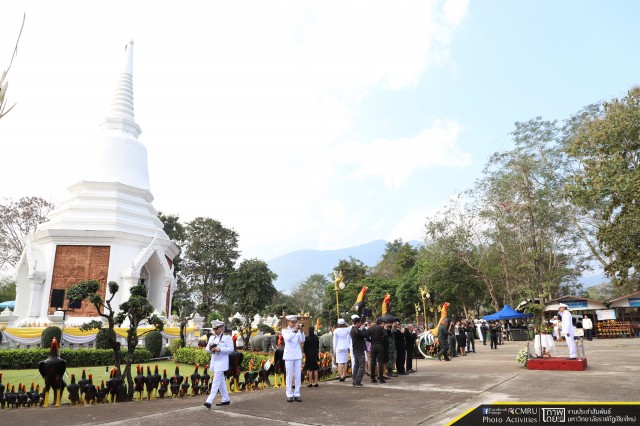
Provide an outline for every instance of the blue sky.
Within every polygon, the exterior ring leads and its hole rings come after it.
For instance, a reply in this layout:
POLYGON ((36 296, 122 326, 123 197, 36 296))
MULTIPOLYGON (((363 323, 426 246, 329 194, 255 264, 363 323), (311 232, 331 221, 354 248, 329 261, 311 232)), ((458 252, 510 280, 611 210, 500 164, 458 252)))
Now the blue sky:
POLYGON ((65 196, 65 188, 82 178, 82 168, 91 165, 91 145, 110 102, 123 58, 122 46, 134 34, 134 89, 136 115, 149 156, 150 178, 157 208, 189 220, 197 216, 211 216, 240 233, 240 247, 245 257, 268 259, 298 249, 338 249, 378 239, 421 239, 426 217, 441 208, 451 196, 472 186, 492 152, 509 148, 513 123, 536 117, 562 120, 589 103, 621 96, 640 80, 638 51, 640 3, 632 1, 368 1, 238 1, 234 2, 182 1, 65 1, 57 2, 8 0, 0 17, 0 66, 6 67, 23 11, 28 13, 19 55, 10 74, 9 101, 18 105, 0 124, 0 137, 5 153, 0 171, 1 196, 39 195, 59 203, 65 196))

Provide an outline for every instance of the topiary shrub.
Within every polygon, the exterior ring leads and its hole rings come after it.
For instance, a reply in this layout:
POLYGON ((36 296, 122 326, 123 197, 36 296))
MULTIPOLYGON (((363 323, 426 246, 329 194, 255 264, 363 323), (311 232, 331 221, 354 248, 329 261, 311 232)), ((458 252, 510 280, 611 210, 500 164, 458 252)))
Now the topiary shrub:
POLYGON ((174 339, 170 341, 169 347, 171 354, 175 354, 176 351, 182 347, 182 339, 174 339))
POLYGON ((60 345, 62 335, 62 331, 59 327, 55 326, 48 326, 43 332, 41 336, 41 348, 48 349, 50 348, 52 339, 53 340, 54 336, 60 345))
MULTIPOLYGON (((112 349, 109 342, 109 329, 107 328, 103 328, 98 331, 98 332, 96 336, 95 344, 95 348, 98 349, 112 349)), ((116 337, 115 332, 112 332, 112 336, 115 338, 116 337)))
MULTIPOLYGON (((39 362, 45 360, 49 355, 49 349, 9 349, 0 351, 0 369, 29 369, 38 368, 39 362)), ((107 350, 89 349, 62 349, 59 356, 67 361, 67 367, 77 367, 104 366, 113 365, 114 361, 113 351, 111 349, 107 350)), ((148 350, 141 348, 136 348, 133 359, 134 364, 148 363, 152 358, 151 354, 148 350)), ((127 355, 126 348, 121 351, 121 359, 125 359, 127 355)))
POLYGON ((154 330, 145 335, 145 348, 151 352, 153 357, 156 358, 160 356, 162 349, 163 345, 163 341, 162 334, 159 332, 154 330))

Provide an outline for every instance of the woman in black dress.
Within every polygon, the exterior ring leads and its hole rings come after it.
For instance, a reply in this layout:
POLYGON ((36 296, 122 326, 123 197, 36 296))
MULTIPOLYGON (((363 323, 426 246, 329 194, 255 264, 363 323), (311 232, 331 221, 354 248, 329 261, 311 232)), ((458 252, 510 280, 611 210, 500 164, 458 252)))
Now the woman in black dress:
POLYGON ((461 355, 466 356, 466 331, 464 325, 463 326, 459 320, 456 324, 456 330, 458 333, 457 337, 458 349, 461 354, 461 355))
POLYGON ((309 336, 306 337, 303 345, 303 349, 305 357, 305 362, 304 367, 306 370, 309 384, 306 387, 318 387, 319 356, 319 337, 315 334, 313 326, 309 326, 309 336))

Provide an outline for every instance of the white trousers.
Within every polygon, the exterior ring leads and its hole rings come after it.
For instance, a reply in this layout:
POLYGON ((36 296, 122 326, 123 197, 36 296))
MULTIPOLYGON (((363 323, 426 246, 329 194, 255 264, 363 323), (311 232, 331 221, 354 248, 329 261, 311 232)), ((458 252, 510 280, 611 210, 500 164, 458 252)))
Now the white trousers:
POLYGON ((210 404, 212 404, 219 390, 222 398, 221 402, 226 402, 230 400, 225 380, 225 372, 221 371, 215 371, 212 383, 210 395, 208 396, 207 401, 210 404))
POLYGON ((565 337, 567 344, 569 348, 569 357, 572 358, 576 358, 577 356, 576 346, 574 338, 574 336, 572 335, 568 337, 565 334, 564 338, 565 337))
POLYGON ((296 360, 285 360, 286 376, 286 397, 300 397, 301 377, 301 358, 296 360), (292 389, 293 382, 295 379, 295 389, 292 389))

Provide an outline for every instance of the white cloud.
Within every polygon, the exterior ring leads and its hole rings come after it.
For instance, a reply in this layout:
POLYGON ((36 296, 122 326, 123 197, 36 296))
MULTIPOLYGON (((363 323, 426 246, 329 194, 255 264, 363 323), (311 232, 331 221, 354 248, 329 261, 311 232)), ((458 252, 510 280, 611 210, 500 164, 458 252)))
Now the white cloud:
POLYGON ((416 170, 437 166, 456 167, 463 167, 470 163, 471 155, 462 151, 457 144, 457 139, 461 129, 459 125, 452 121, 438 121, 430 128, 422 130, 419 134, 412 137, 393 140, 379 139, 369 144, 350 142, 336 147, 334 156, 342 162, 353 165, 356 169, 351 173, 355 178, 362 179, 368 177, 382 177, 388 186, 398 187, 416 170))

